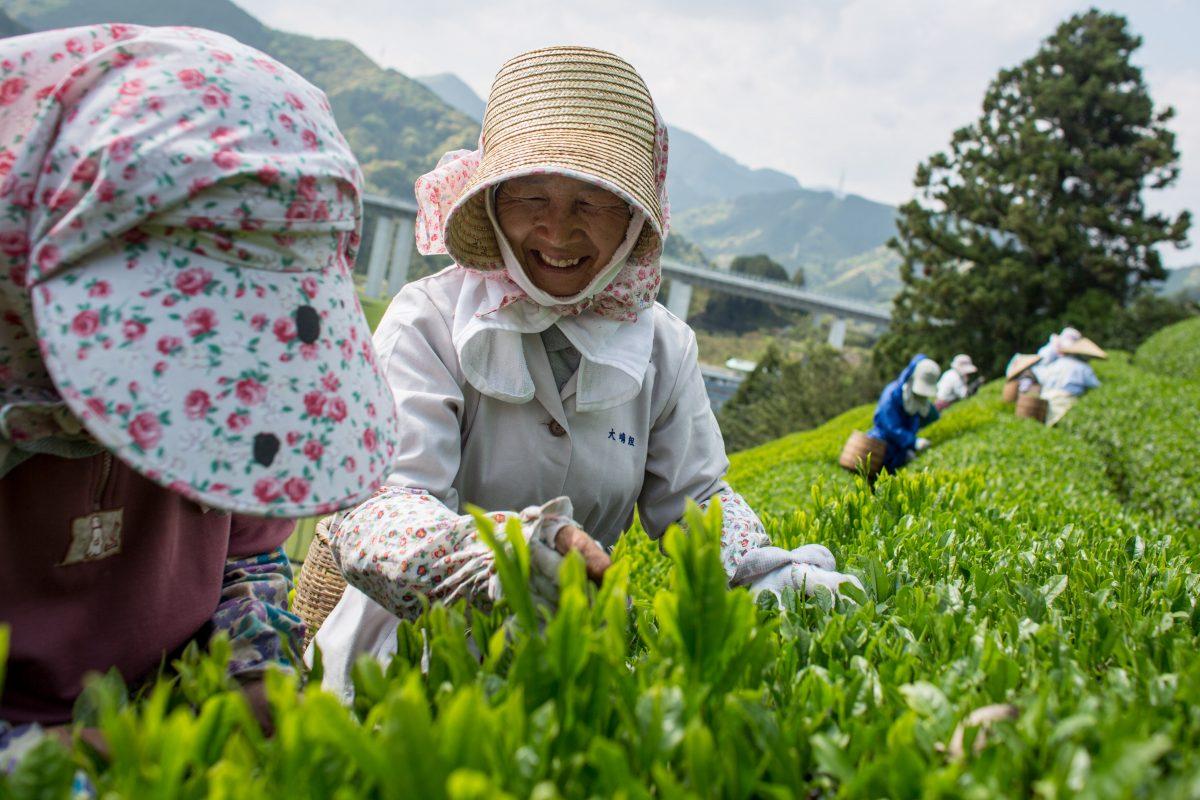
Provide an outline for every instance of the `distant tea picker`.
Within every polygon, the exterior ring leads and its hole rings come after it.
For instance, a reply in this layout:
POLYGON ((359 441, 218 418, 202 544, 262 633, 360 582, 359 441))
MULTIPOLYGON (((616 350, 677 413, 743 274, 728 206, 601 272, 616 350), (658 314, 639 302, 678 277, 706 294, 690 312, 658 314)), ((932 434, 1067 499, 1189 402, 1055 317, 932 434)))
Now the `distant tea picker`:
POLYGON ((917 453, 929 447, 929 440, 918 436, 918 431, 940 418, 934 403, 937 393, 937 385, 941 371, 937 362, 921 354, 917 354, 897 378, 886 386, 882 393, 873 418, 874 425, 868 435, 887 443, 887 451, 882 466, 893 471, 907 464, 917 453))
POLYGON ((1057 356, 1049 363, 1042 362, 1031 369, 1042 388, 1041 396, 1048 404, 1047 426, 1053 426, 1063 418, 1086 392, 1099 387, 1100 383, 1090 363, 1091 359, 1107 359, 1107 353, 1090 339, 1080 336, 1069 341, 1057 343, 1057 356))
POLYGON ((1006 380, 1002 392, 1004 402, 1014 403, 1022 394, 1033 394, 1040 395, 1040 387, 1032 368, 1042 360, 1039 355, 1018 353, 1011 358, 1006 368, 1005 376, 1006 380))
POLYGON ((1032 416, 1052 426, 1060 422, 1086 392, 1099 387, 1100 383, 1090 363, 1093 359, 1106 359, 1108 354, 1074 327, 1065 327, 1061 333, 1053 334, 1047 343, 1040 348, 1037 354, 1015 354, 1007 367, 1004 400, 1018 402, 1018 416, 1032 416))
POLYGON ((1037 352, 1041 366, 1047 366, 1066 353, 1071 346, 1083 339, 1082 333, 1074 327, 1067 326, 1059 333, 1051 335, 1048 340, 1037 352))
POLYGON ((953 358, 950 368, 943 373, 937 384, 937 393, 935 404, 939 411, 943 411, 951 405, 974 394, 982 384, 982 378, 978 376, 979 371, 969 355, 960 353, 953 358))
POLYGON ((873 428, 866 434, 856 431, 847 442, 838 463, 849 470, 864 470, 870 478, 885 468, 893 472, 906 465, 921 451, 929 448, 929 440, 918 436, 918 431, 938 419, 940 413, 935 405, 941 371, 937 362, 920 353, 914 357, 897 378, 888 384, 881 394, 873 419, 873 428))

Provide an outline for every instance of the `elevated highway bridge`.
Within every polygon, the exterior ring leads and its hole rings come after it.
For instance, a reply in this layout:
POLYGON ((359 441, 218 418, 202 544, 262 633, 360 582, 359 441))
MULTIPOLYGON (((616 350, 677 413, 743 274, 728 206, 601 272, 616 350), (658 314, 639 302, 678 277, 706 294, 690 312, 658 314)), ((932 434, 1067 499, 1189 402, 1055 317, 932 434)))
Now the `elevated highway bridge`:
MULTIPOLYGON (((847 320, 853 320, 885 328, 890 320, 889 310, 885 307, 807 290, 789 283, 688 264, 672 259, 663 259, 661 263, 664 276, 670 283, 668 295, 662 302, 677 316, 686 320, 694 286, 762 301, 780 307, 830 315, 833 319, 829 337, 830 344, 840 348, 844 342, 847 320)), ((364 199, 364 210, 373 230, 370 250, 366 259, 361 259, 355 270, 365 277, 364 294, 371 297, 382 297, 394 294, 407 281, 413 247, 413 234, 417 207, 411 202, 375 195, 366 195, 364 199)))

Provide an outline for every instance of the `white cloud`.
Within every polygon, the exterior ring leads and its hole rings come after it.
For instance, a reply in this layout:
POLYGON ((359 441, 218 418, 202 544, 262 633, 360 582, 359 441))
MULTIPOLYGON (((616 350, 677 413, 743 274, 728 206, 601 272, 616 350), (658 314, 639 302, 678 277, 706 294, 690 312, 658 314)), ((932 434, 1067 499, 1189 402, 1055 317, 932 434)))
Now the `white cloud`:
MULTIPOLYGON (((272 26, 319 36, 350 39, 374 58, 409 75, 455 72, 485 98, 496 69, 506 58, 534 47, 562 43, 594 45, 622 54, 642 72, 666 118, 751 166, 769 166, 794 174, 804 185, 837 185, 844 173, 846 190, 896 204, 909 197, 915 164, 945 145, 954 129, 976 118, 985 87, 999 69, 1027 58, 1062 19, 1089 4, 1072 0, 887 0, 719 2, 715 0, 614 0, 586 3, 563 0, 445 0, 439 3, 375 0, 332 4, 325 0, 238 0, 245 8, 272 26)), ((1184 174, 1178 187, 1150 200, 1153 207, 1171 211, 1200 207, 1200 68, 1189 40, 1177 32, 1200 24, 1199 3, 1187 8, 1176 0, 1117 0, 1111 2, 1147 40, 1139 55, 1157 102, 1177 107, 1176 130, 1184 174)), ((1167 254, 1176 264, 1200 258, 1167 254)))

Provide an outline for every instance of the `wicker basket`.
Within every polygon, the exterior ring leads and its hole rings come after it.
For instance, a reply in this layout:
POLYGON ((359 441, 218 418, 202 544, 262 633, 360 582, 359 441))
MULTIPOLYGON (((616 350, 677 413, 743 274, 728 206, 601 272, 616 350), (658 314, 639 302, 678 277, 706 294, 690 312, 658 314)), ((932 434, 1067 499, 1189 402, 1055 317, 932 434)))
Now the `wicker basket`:
POLYGON ((1023 394, 1018 399, 1016 405, 1015 413, 1017 417, 1033 419, 1043 423, 1045 422, 1047 417, 1049 402, 1033 394, 1023 394))
POLYGON ((869 436, 859 431, 854 431, 848 439, 839 458, 839 465, 848 470, 854 472, 864 471, 871 476, 878 474, 882 469, 887 447, 886 442, 869 436))
POLYGON ((1003 401, 1007 403, 1015 403, 1019 396, 1019 381, 1015 380, 1008 380, 1003 384, 1002 397, 1003 401))
POLYGON ((347 584, 333 560, 329 539, 329 516, 318 523, 296 586, 295 599, 295 609, 305 624, 306 628, 304 645, 306 649, 319 628, 341 598, 347 584))

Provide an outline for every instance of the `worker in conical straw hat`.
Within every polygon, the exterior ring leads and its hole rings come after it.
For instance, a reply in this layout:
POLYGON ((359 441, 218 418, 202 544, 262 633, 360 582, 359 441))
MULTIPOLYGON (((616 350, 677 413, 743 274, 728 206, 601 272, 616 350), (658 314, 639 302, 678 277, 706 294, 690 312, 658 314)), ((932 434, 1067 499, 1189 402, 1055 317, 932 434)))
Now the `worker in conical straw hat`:
POLYGON ((887 385, 881 394, 873 419, 874 426, 867 435, 887 442, 887 449, 883 466, 893 471, 907 464, 917 453, 929 447, 929 441, 917 435, 920 429, 936 420, 940 416, 934 403, 937 393, 937 384, 941 371, 938 363, 919 353, 914 357, 897 378, 887 385))
POLYGON ((518 519, 533 551, 535 593, 552 604, 561 551, 575 548, 601 570, 610 548, 637 516, 654 539, 682 517, 687 501, 724 504, 724 564, 734 583, 835 589, 849 577, 836 573, 832 555, 819 545, 796 553, 770 548, 771 558, 747 556, 770 545, 759 518, 724 481, 728 460, 705 392, 693 332, 655 301, 661 281, 659 260, 668 228, 667 133, 642 78, 630 64, 612 53, 581 47, 554 47, 521 54, 502 65, 490 92, 478 150, 450 152, 415 185, 420 210, 415 234, 422 253, 449 253, 455 265, 401 289, 378 328, 376 340, 407 434, 385 490, 332 526, 331 550, 351 586, 318 633, 328 687, 349 691, 348 671, 358 653, 389 654, 397 618, 419 614, 424 600, 489 604, 499 596, 490 553, 464 509, 467 502, 490 510, 497 523, 518 519))
POLYGON ((1091 340, 1082 336, 1060 345, 1060 354, 1052 363, 1035 366, 1033 371, 1042 387, 1041 397, 1049 402, 1046 424, 1052 426, 1060 422, 1085 393, 1100 386, 1100 382, 1089 361, 1108 358, 1106 352, 1091 340))
POLYGON ((398 445, 394 407, 357 304, 351 272, 361 221, 361 174, 322 93, 289 69, 225 36, 195 29, 100 25, 0 39, 0 78, 5 86, 0 124, 0 548, 0 619, 12 626, 9 668, 0 702, 0 741, 5 723, 52 725, 69 721, 86 672, 117 670, 130 685, 154 676, 179 648, 216 630, 231 636, 230 668, 261 712, 263 672, 272 664, 286 666, 303 637, 300 621, 288 611, 291 569, 281 546, 297 517, 331 512, 371 496, 398 445))
POLYGON ((1032 368, 1041 363, 1041 356, 1034 354, 1015 354, 1010 360, 1006 368, 1006 381, 1018 381, 1018 392, 1023 393, 1028 392, 1038 384, 1032 368))
POLYGON ((1052 363, 1064 353, 1064 349, 1083 338, 1082 333, 1076 328, 1067 325, 1061 332, 1051 334, 1047 342, 1038 350, 1037 354, 1041 359, 1041 366, 1047 366, 1052 363))

